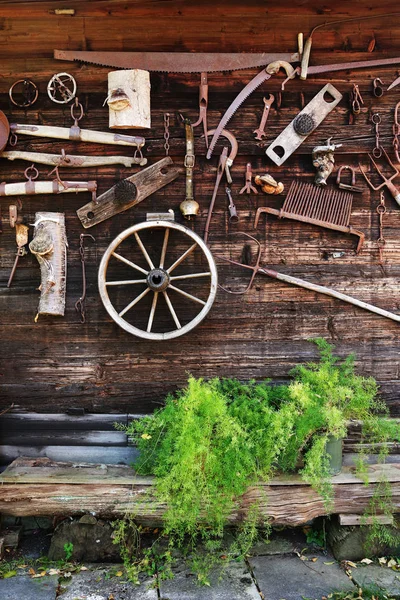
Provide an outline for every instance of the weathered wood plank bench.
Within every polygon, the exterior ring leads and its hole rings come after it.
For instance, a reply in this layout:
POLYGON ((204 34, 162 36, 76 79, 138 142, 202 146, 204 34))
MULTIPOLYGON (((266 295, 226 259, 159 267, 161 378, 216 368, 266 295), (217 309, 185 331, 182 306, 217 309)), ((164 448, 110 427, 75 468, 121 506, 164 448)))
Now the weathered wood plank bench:
MULTIPOLYGON (((73 516, 89 512, 98 516, 114 518, 124 515, 126 511, 135 512, 138 521, 148 524, 160 524, 166 507, 154 497, 153 478, 137 476, 132 468, 122 465, 98 465, 79 463, 54 462, 47 458, 30 459, 21 457, 12 462, 0 477, 0 513, 17 516, 73 516)), ((275 476, 271 481, 249 488, 240 501, 240 505, 230 517, 232 523, 240 522, 247 506, 257 498, 262 514, 270 519, 273 525, 297 526, 317 517, 327 514, 321 497, 297 475, 275 476)), ((374 464, 369 466, 369 486, 355 476, 355 467, 345 466, 340 474, 332 478, 334 489, 334 501, 333 514, 362 514, 375 490, 378 481, 384 476, 391 485, 395 510, 400 513, 400 464, 374 464)))

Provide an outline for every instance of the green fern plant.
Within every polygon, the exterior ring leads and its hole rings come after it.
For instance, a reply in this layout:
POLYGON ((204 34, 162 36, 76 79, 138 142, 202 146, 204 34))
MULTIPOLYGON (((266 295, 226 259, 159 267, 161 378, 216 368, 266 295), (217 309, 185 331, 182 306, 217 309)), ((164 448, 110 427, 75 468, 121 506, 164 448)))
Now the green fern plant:
MULTIPOLYGON (((169 536, 171 547, 179 546, 192 556, 192 563, 197 569, 200 582, 207 583, 207 571, 213 563, 209 556, 234 555, 247 552, 257 535, 258 528, 269 526, 262 519, 257 505, 249 506, 246 513, 241 505, 241 498, 248 487, 269 479, 278 470, 285 472, 293 471, 302 456, 304 464, 300 475, 321 494, 329 512, 332 501, 332 489, 326 443, 329 436, 344 437, 348 419, 363 420, 365 433, 374 441, 383 442, 400 435, 383 417, 387 414, 386 407, 377 397, 378 388, 374 379, 361 377, 355 373, 354 355, 342 360, 333 355, 333 347, 322 339, 316 339, 320 355, 320 361, 298 366, 291 372, 292 380, 288 385, 272 386, 269 381, 244 383, 230 379, 215 379, 207 381, 190 377, 187 386, 175 395, 168 395, 164 406, 152 415, 131 423, 125 430, 141 450, 135 468, 139 474, 155 476, 155 496, 168 507, 164 517, 164 534, 169 536), (223 543, 223 533, 231 513, 239 509, 246 514, 236 540, 227 550, 223 543), (196 556, 195 547, 200 540, 210 551, 208 555, 196 556)), ((118 540, 123 538, 124 528, 120 526, 118 540)))

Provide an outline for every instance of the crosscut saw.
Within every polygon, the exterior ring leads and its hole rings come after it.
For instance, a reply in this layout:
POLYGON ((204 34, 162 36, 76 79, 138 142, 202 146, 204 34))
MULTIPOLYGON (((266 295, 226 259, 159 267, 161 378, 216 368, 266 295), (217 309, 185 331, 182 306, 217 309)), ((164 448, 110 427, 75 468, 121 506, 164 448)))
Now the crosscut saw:
POLYGON ((297 63, 300 59, 300 53, 199 53, 177 52, 118 52, 54 50, 54 58, 60 60, 82 62, 123 69, 140 69, 157 72, 180 73, 196 73, 215 72, 239 70, 263 66, 278 60, 297 63))
MULTIPOLYGON (((278 73, 282 67, 286 72, 287 78, 282 85, 282 89, 287 80, 294 78, 301 73, 300 67, 295 68, 288 62, 280 60, 271 63, 251 80, 242 90, 237 96, 229 107, 220 121, 216 129, 208 149, 207 158, 210 159, 216 144, 223 130, 227 128, 228 123, 237 110, 242 104, 263 82, 268 80, 273 75, 278 73)), ((307 75, 312 75, 352 69, 369 68, 379 66, 384 66, 400 64, 400 57, 392 58, 329 64, 316 66, 309 66, 307 70, 307 75)))

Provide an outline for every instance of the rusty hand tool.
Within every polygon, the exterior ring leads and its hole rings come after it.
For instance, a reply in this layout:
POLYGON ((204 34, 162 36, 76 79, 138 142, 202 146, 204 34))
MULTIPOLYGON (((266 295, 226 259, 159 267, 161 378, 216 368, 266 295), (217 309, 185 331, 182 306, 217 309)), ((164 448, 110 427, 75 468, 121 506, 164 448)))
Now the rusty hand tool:
POLYGON ((216 180, 213 192, 208 211, 206 223, 203 238, 205 243, 207 244, 209 235, 209 228, 216 198, 218 190, 221 180, 226 168, 226 164, 228 153, 228 148, 224 147, 220 156, 217 171, 216 180))
POLYGON ((399 155, 400 147, 400 142, 399 138, 400 134, 400 124, 398 118, 398 114, 400 107, 400 103, 399 101, 396 105, 395 109, 394 118, 394 123, 392 128, 393 134, 393 145, 396 158, 397 162, 400 163, 400 153, 399 155))
POLYGON ((17 251, 11 273, 8 280, 7 287, 10 288, 20 257, 26 255, 28 252, 25 246, 27 245, 28 241, 28 237, 29 227, 24 224, 15 223, 17 249, 17 251))
POLYGON ((228 197, 229 203, 228 207, 229 213, 230 214, 229 221, 235 223, 239 221, 239 217, 238 217, 236 208, 234 204, 231 192, 231 189, 227 186, 225 190, 228 197))
POLYGON ((265 130, 265 126, 268 118, 271 106, 275 98, 273 94, 269 94, 269 98, 263 98, 264 106, 263 112, 259 128, 253 131, 256 135, 255 140, 262 140, 262 138, 266 136, 265 130))
POLYGON ((202 72, 200 81, 199 90, 199 119, 191 127, 195 127, 202 123, 203 123, 203 127, 205 139, 206 147, 208 148, 207 122, 208 95, 208 81, 206 72, 202 72))
POLYGON ((358 193, 362 193, 363 192, 362 188, 356 186, 355 184, 356 176, 355 169, 348 165, 343 165, 339 167, 337 172, 336 183, 340 189, 342 189, 358 193), (351 183, 350 185, 342 183, 341 177, 343 170, 349 170, 351 174, 351 183))
POLYGON ((386 213, 385 198, 383 189, 380 193, 380 202, 376 208, 376 212, 378 213, 379 217, 379 237, 376 242, 378 247, 379 253, 379 263, 383 265, 383 252, 386 244, 386 240, 384 237, 383 228, 384 230, 383 222, 383 218, 386 213))
POLYGON ((373 81, 373 92, 374 96, 378 98, 383 96, 383 88, 384 82, 379 78, 375 78, 373 81))
MULTIPOLYGON (((238 143, 234 135, 230 131, 223 129, 220 136, 227 138, 231 145, 231 151, 229 155, 226 160, 225 167, 226 176, 228 184, 232 184, 232 178, 230 173, 230 169, 233 165, 234 160, 236 157, 238 150, 238 143)), ((207 132, 206 137, 210 136, 214 134, 216 130, 212 129, 207 132)))
POLYGON ((322 188, 310 183, 305 183, 294 180, 291 185, 281 209, 276 209, 268 207, 261 207, 257 209, 254 225, 256 230, 261 214, 265 212, 279 217, 291 219, 344 233, 356 235, 359 239, 356 252, 359 253, 364 242, 365 234, 353 228, 350 224, 352 201, 353 197, 351 193, 338 191, 332 188, 322 188))
POLYGON ((369 180, 360 163, 359 164, 360 170, 368 184, 374 191, 381 190, 384 186, 389 190, 392 196, 400 206, 400 191, 391 181, 396 178, 399 172, 390 159, 384 148, 382 146, 382 151, 387 162, 391 166, 395 173, 389 178, 384 175, 379 168, 375 161, 373 156, 369 154, 369 157, 383 181, 380 185, 374 186, 370 180, 369 180))
POLYGON ((252 169, 251 164, 249 161, 246 165, 245 181, 245 185, 243 187, 239 192, 239 194, 242 194, 246 192, 248 195, 252 192, 256 194, 258 194, 258 190, 252 185, 252 169))
POLYGON ((315 284, 305 280, 275 271, 260 265, 261 257, 261 246, 258 240, 246 232, 238 232, 230 235, 243 235, 255 242, 258 248, 256 262, 254 266, 245 264, 217 255, 215 256, 226 262, 251 270, 252 272, 251 279, 245 291, 232 291, 227 289, 220 285, 218 286, 228 293, 237 294, 243 294, 250 290, 254 281, 256 275, 259 273, 281 281, 319 293, 333 297, 395 321, 400 322, 400 315, 395 314, 342 293, 327 287, 315 284))
POLYGON ((85 238, 90 238, 94 242, 96 241, 94 237, 90 234, 86 234, 80 233, 80 245, 79 249, 81 262, 82 274, 82 292, 81 297, 77 300, 75 304, 75 308, 76 312, 80 314, 80 322, 85 324, 86 318, 86 308, 85 304, 86 294, 86 277, 85 254, 85 238))
MULTIPOLYGON (((287 74, 287 78, 282 85, 286 83, 287 79, 292 79, 301 72, 299 69, 294 69, 290 64, 283 61, 278 61, 269 65, 254 77, 242 90, 228 108, 221 120, 211 141, 207 155, 208 160, 212 155, 214 148, 222 129, 226 128, 227 124, 237 110, 250 94, 273 75, 278 73, 280 68, 284 68, 287 74)), ((315 66, 308 67, 308 74, 312 75, 351 69, 366 68, 396 64, 400 64, 400 58, 381 59, 365 61, 356 61, 344 63, 339 63, 315 66)))

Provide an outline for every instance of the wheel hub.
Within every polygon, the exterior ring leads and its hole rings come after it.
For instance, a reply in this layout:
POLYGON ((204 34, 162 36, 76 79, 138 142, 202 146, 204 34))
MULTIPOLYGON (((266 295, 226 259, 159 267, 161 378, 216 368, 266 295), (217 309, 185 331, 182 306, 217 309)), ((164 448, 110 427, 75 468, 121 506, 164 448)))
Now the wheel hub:
POLYGON ((147 283, 151 290, 157 292, 164 291, 168 286, 170 282, 170 277, 168 273, 163 269, 159 268, 155 268, 148 273, 147 278, 147 283))

